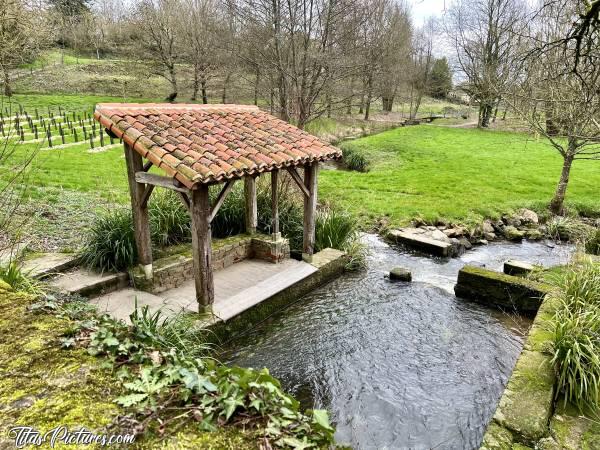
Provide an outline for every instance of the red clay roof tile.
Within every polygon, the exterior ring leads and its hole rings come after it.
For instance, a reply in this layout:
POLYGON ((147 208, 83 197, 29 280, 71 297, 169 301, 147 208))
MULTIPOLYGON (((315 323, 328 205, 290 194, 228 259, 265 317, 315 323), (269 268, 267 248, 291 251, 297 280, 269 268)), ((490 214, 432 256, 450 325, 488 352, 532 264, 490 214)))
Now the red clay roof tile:
POLYGON ((94 116, 103 126, 132 146, 140 154, 191 189, 198 183, 212 183, 291 166, 341 157, 341 151, 325 144, 309 134, 252 106, 238 105, 154 104, 98 104, 94 116))

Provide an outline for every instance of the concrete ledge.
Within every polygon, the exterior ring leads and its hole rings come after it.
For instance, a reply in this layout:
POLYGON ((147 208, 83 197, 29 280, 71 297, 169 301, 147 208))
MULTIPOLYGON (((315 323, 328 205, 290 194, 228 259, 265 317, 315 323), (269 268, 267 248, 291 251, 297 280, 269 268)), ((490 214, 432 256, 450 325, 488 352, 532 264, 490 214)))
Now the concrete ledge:
POLYGON ((345 253, 338 250, 327 248, 313 255, 313 260, 310 264, 318 270, 290 287, 270 297, 258 304, 225 322, 219 321, 208 325, 210 332, 208 338, 216 344, 221 345, 235 340, 264 321, 297 302, 305 295, 322 285, 341 275, 344 271, 349 259, 345 253))
POLYGON ((105 273, 101 274, 82 269, 77 270, 58 275, 57 277, 51 280, 50 285, 59 290, 65 292, 72 294, 76 294, 91 298, 127 287, 129 283, 129 278, 128 274, 124 272, 116 273, 105 273))
POLYGON ((496 272, 483 268, 467 265, 459 271, 457 283, 454 288, 456 296, 481 303, 488 306, 531 314, 535 314, 541 305, 543 297, 549 292, 550 286, 519 277, 496 272))
POLYGON ((536 266, 526 262, 515 260, 509 260, 504 263, 503 267, 503 271, 505 274, 517 276, 527 275, 534 270, 536 266))
POLYGON ((46 253, 32 259, 24 261, 22 267, 24 271, 29 273, 34 278, 41 280, 57 274, 65 272, 73 268, 78 264, 79 260, 76 255, 64 253, 46 253))
POLYGON ((398 230, 392 230, 386 235, 387 239, 395 243, 403 244, 412 248, 418 249, 436 256, 449 257, 453 255, 454 251, 453 245, 450 243, 429 238, 418 234, 410 233, 398 230))

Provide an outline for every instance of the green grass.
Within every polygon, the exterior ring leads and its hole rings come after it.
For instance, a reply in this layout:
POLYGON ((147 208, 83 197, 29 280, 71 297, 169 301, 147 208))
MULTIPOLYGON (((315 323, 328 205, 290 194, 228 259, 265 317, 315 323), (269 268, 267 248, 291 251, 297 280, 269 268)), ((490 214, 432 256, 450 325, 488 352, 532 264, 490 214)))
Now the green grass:
MULTIPOLYGON (((371 163, 368 174, 349 171, 320 171, 320 197, 334 200, 350 211, 362 217, 363 223, 370 223, 376 218, 387 215, 393 224, 403 224, 418 216, 431 221, 441 218, 467 222, 485 216, 493 217, 516 208, 525 207, 541 208, 548 204, 553 194, 561 169, 561 157, 548 144, 523 134, 485 130, 449 128, 423 125, 396 129, 346 143, 341 147, 362 153, 371 163)), ((600 199, 597 188, 600 183, 600 163, 593 161, 575 161, 566 198, 568 203, 591 211, 600 210, 600 199)))

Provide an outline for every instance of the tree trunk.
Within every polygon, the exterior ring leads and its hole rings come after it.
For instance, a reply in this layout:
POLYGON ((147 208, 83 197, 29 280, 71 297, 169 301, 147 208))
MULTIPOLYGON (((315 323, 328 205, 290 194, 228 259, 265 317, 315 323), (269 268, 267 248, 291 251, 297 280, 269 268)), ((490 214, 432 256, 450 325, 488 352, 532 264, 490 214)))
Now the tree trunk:
POLYGON ((171 85, 171 92, 167 98, 168 103, 169 102, 174 102, 178 94, 177 82, 176 78, 175 69, 175 67, 173 66, 169 68, 169 74, 170 76, 169 81, 171 85))
POLYGON ((482 102, 480 105, 480 109, 479 122, 478 127, 482 128, 486 128, 489 127, 489 123, 492 111, 492 106, 487 102, 482 102))
POLYGON ((563 204, 569 180, 570 172, 574 158, 574 153, 571 149, 571 144, 569 144, 569 149, 567 150, 567 154, 564 158, 563 166, 558 185, 553 198, 549 206, 551 211, 555 214, 562 215, 564 212, 563 204))
POLYGON ((370 77, 367 81, 367 94, 366 92, 367 97, 365 101, 364 118, 364 120, 369 120, 371 102, 372 100, 372 80, 370 77))
POLYGON ((12 89, 10 83, 10 79, 9 74, 7 69, 3 70, 4 90, 4 94, 7 98, 12 96, 12 89))
POLYGON ((232 74, 227 74, 227 76, 226 76, 223 84, 222 95, 222 103, 225 104, 227 100, 227 90, 231 75, 232 74))
POLYGON ((394 100, 394 96, 389 96, 391 97, 382 97, 382 108, 384 112, 391 112, 392 110, 394 100))
POLYGON ((201 87, 202 100, 204 104, 208 104, 207 87, 207 83, 205 78, 203 76, 200 81, 201 87))
POLYGON ((254 105, 257 106, 258 106, 258 96, 260 77, 260 72, 257 68, 255 76, 254 93, 254 105))

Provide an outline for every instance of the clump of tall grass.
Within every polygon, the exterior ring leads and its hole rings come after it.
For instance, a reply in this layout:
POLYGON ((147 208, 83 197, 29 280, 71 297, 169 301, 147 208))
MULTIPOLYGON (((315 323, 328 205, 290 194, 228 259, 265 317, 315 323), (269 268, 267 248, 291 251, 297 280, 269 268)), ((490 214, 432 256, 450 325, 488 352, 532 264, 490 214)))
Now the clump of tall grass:
POLYGON ((585 240, 590 231, 590 227, 580 222, 569 217, 561 216, 555 216, 547 224, 547 231, 550 237, 556 240, 569 241, 573 242, 585 240))
MULTIPOLYGON (((137 259, 137 253, 132 214, 129 209, 119 208, 98 217, 91 226, 85 243, 79 254, 82 263, 88 267, 104 271, 121 270, 133 265, 137 259)), ((149 217, 152 242, 160 246, 175 244, 189 240, 191 227, 189 215, 180 200, 172 192, 157 192, 151 199, 149 205, 149 217)))
POLYGON ((343 150, 343 160, 346 167, 350 170, 361 172, 368 172, 369 170, 370 162, 363 152, 358 150, 353 147, 345 147, 343 150))
POLYGON ((194 358, 206 357, 213 348, 205 339, 206 330, 197 325, 197 319, 190 314, 181 313, 168 317, 160 310, 151 313, 147 305, 138 309, 137 300, 134 312, 129 316, 132 326, 131 330, 134 337, 149 347, 166 351, 174 349, 194 358))
POLYGON ((600 229, 596 229, 595 231, 590 234, 585 242, 585 252, 596 255, 600 255, 600 229))
POLYGON ((96 218, 88 232, 86 241, 79 253, 79 257, 82 264, 88 267, 104 271, 119 270, 132 266, 137 258, 137 251, 135 240, 132 215, 129 209, 116 209, 96 218))
POLYGON ((191 220, 188 211, 181 201, 174 192, 168 191, 161 191, 154 194, 150 200, 149 211, 152 237, 152 241, 158 245, 163 246, 177 244, 189 240, 191 235, 191 220))
POLYGON ((600 265, 589 262, 569 270, 560 280, 560 304, 554 316, 553 357, 552 361, 556 369, 558 378, 557 385, 557 394, 564 394, 564 400, 572 403, 581 409, 588 408, 595 410, 600 409, 600 265))
POLYGON ((348 213, 334 208, 330 206, 326 206, 318 210, 316 220, 315 245, 315 251, 319 251, 329 247, 341 250, 348 254, 350 261, 347 267, 349 269, 357 269, 364 266, 367 254, 366 247, 360 240, 356 219, 348 213))
POLYGON ((0 279, 17 291, 25 292, 36 295, 41 295, 43 292, 41 284, 32 277, 30 272, 23 270, 16 261, 9 261, 7 264, 0 266, 0 279))

